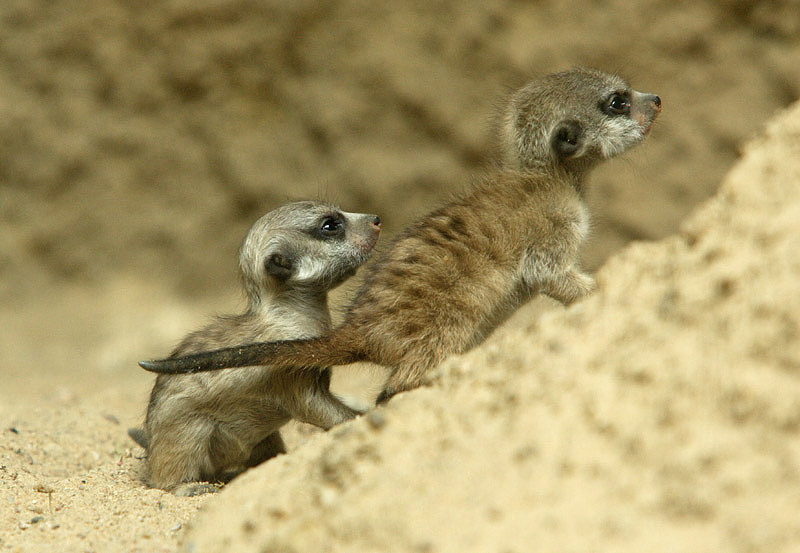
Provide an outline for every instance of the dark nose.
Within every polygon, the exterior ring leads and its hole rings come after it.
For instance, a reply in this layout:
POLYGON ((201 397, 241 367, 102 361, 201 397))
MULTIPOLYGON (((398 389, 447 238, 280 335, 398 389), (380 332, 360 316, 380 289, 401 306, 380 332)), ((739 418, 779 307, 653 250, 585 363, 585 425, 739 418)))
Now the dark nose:
POLYGON ((376 216, 374 216, 372 222, 372 224, 376 227, 380 228, 381 226, 381 221, 380 217, 376 216))
POLYGON ((652 100, 656 107, 660 109, 661 107, 661 100, 659 96, 655 95, 652 98, 652 100))

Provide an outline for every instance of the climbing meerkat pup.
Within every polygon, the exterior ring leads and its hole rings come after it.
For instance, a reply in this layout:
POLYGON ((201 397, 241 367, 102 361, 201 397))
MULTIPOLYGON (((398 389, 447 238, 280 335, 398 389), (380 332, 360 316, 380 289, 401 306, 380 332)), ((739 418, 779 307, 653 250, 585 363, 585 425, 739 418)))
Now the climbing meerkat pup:
MULTIPOLYGON (((178 495, 192 495, 216 489, 196 482, 218 480, 224 471, 254 466, 286 450, 278 429, 292 418, 327 429, 358 414, 329 392, 330 371, 274 371, 269 367, 261 366, 238 370, 190 375, 159 375, 152 390, 143 431, 131 429, 131 437, 147 449, 148 482, 151 486, 175 491, 178 495)), ((217 317, 205 327, 186 336, 171 357, 254 341, 310 338, 328 333, 331 323, 327 300, 328 291, 346 280, 369 258, 380 232, 380 220, 374 215, 346 213, 327 203, 306 201, 287 204, 260 218, 249 231, 240 249, 239 266, 248 304, 244 314, 217 317)))
POLYGON ((621 78, 593 70, 579 68, 547 76, 524 87, 513 96, 506 110, 504 132, 505 168, 482 179, 459 199, 427 215, 404 230, 370 268, 345 317, 343 324, 322 338, 254 344, 173 359, 140 363, 149 371, 169 373, 191 372, 260 364, 283 368, 322 367, 368 361, 389 367, 391 372, 379 401, 420 384, 425 373, 450 355, 464 352, 480 342, 523 303, 536 294, 545 294, 567 305, 588 294, 595 281, 576 267, 577 250, 587 234, 588 214, 582 197, 587 174, 594 166, 643 142, 662 106, 658 96, 636 92, 621 78))

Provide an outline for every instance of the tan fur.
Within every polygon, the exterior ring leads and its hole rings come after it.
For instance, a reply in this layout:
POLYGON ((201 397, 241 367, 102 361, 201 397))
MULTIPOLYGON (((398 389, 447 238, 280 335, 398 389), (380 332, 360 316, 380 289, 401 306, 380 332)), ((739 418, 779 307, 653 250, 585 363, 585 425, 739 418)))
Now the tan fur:
POLYGON ((282 368, 323 366, 368 361, 390 367, 392 372, 383 393, 383 398, 420 385, 424 374, 450 354, 464 352, 480 342, 521 304, 536 294, 546 294, 567 305, 586 295, 595 286, 591 277, 580 272, 576 265, 577 251, 588 230, 588 215, 582 196, 586 174, 598 162, 623 152, 643 140, 660 110, 660 98, 632 91, 623 79, 591 70, 577 69, 544 77, 521 89, 509 102, 503 139, 506 167, 483 179, 461 198, 418 220, 399 235, 369 271, 341 326, 328 336, 310 340, 264 343, 141 365, 157 372, 201 371, 266 362, 282 368), (609 106, 613 104, 621 113, 611 112, 609 106))
MULTIPOLYGON (((192 375, 159 375, 152 390, 143 434, 132 429, 131 436, 147 446, 148 483, 155 487, 174 490, 183 496, 213 490, 210 486, 178 486, 188 482, 219 480, 225 471, 253 466, 286 450, 277 429, 293 418, 327 429, 358 414, 329 393, 329 371, 276 371, 261 367, 192 375)), ((239 315, 217 317, 205 327, 188 335, 172 353, 172 357, 253 341, 308 338, 321 335, 331 330, 326 292, 347 278, 368 258, 379 234, 379 219, 371 215, 342 213, 338 208, 319 202, 296 202, 279 208, 262 217, 250 230, 240 251, 240 268, 248 300, 247 312, 239 315), (340 236, 320 236, 319 226, 332 216, 344 223, 340 236)))

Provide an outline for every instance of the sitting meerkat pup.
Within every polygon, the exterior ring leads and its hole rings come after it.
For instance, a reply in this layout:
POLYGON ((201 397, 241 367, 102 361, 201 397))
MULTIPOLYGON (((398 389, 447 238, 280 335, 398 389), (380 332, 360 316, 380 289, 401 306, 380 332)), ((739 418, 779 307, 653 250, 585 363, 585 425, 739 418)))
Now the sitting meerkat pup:
MULTIPOLYGON (((174 491, 177 495, 194 495, 217 490, 214 486, 199 481, 213 482, 229 470, 252 467, 286 450, 278 429, 292 418, 327 429, 358 414, 329 392, 330 371, 273 371, 268 365, 232 371, 175 376, 159 375, 152 390, 143 431, 132 428, 131 437, 147 449, 148 482, 151 486, 174 491)), ((248 304, 243 314, 217 317, 208 325, 186 336, 172 354, 172 358, 201 351, 255 341, 310 338, 328 333, 331 323, 327 299, 327 292, 347 279, 369 258, 380 232, 380 219, 373 215, 346 213, 327 203, 305 201, 286 204, 260 218, 249 231, 240 250, 239 265, 248 304)))
POLYGON ((579 68, 546 76, 525 86, 512 97, 506 109, 503 128, 504 168, 482 179, 461 197, 406 227, 370 268, 340 327, 319 338, 253 344, 165 360, 139 363, 146 369, 167 374, 264 364, 283 369, 316 368, 367 361, 388 367, 391 372, 379 401, 420 385, 426 372, 451 354, 463 353, 481 341, 516 309, 536 294, 545 294, 567 305, 581 298, 593 289, 594 280, 576 267, 577 252, 588 231, 588 215, 583 196, 587 175, 594 166, 643 142, 662 107, 658 96, 634 91, 622 78, 595 70, 579 68))

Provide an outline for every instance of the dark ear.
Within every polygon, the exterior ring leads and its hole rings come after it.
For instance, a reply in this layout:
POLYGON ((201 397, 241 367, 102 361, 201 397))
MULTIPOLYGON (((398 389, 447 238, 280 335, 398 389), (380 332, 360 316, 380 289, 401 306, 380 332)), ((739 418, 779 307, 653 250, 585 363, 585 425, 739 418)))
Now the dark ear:
POLYGON ((559 123, 556 127, 552 135, 551 144, 553 149, 559 158, 570 158, 577 154, 581 149, 583 141, 583 130, 581 124, 575 120, 566 120, 559 123))
POLYGON ((267 257, 264 263, 266 273, 273 276, 280 281, 285 281, 294 273, 294 265, 292 260, 286 255, 282 253, 274 253, 267 257))

